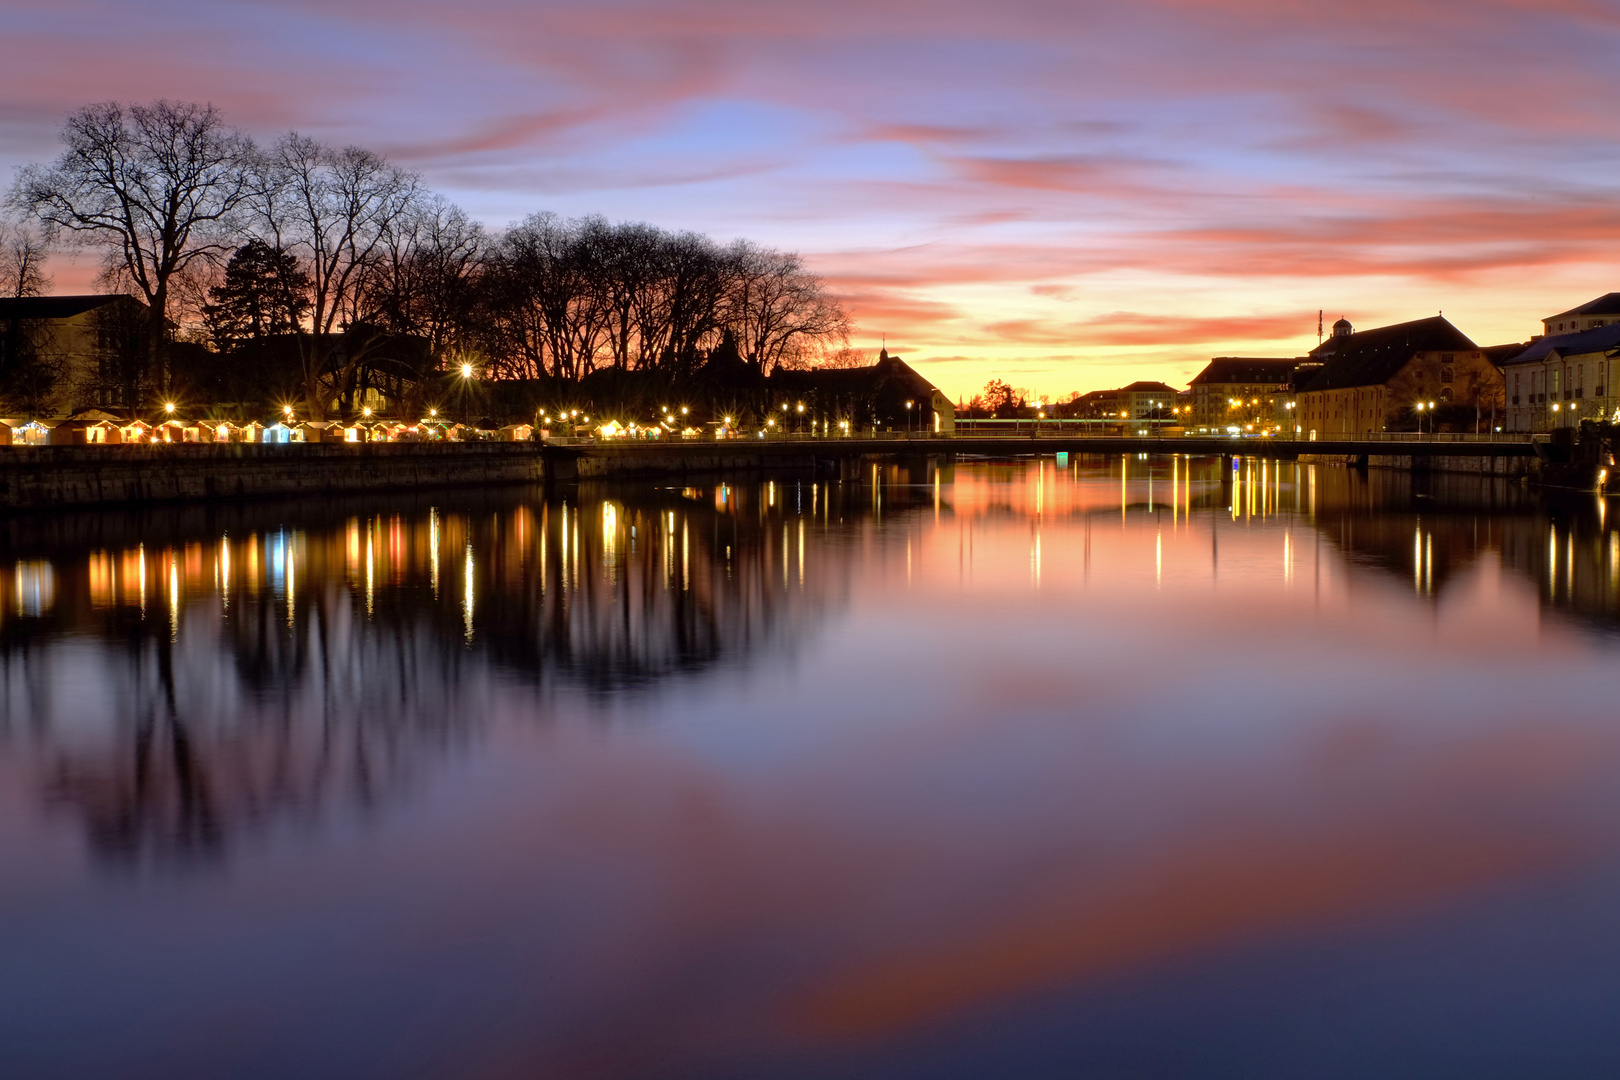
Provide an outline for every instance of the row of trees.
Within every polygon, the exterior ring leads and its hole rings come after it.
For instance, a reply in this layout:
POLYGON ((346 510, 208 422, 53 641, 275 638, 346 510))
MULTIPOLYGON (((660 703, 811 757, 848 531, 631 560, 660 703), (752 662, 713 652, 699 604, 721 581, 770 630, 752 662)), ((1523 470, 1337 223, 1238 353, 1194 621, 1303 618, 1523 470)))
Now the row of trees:
POLYGON ((686 376, 725 338, 761 374, 831 356, 847 341, 851 320, 799 257, 742 241, 724 246, 700 235, 592 218, 568 220, 540 213, 495 234, 425 187, 419 176, 362 147, 334 147, 293 131, 261 147, 210 106, 161 100, 145 105, 95 104, 76 111, 62 127, 63 153, 55 162, 25 167, 7 197, 7 208, 37 233, 18 236, 104 252, 109 284, 146 302, 149 324, 142 336, 149 372, 166 373, 174 330, 203 337, 222 354, 267 340, 296 341, 300 394, 313 417, 344 409, 370 386, 413 381, 467 362, 492 377, 543 378, 572 384, 602 367, 686 376), (422 371, 379 367, 380 344, 405 334, 426 343, 422 371))

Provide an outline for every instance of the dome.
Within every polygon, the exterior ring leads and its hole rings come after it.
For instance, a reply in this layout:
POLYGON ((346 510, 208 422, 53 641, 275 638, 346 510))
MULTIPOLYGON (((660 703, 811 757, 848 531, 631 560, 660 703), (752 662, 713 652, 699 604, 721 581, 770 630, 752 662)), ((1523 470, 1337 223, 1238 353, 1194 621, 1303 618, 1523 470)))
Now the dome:
POLYGON ((1341 318, 1332 325, 1332 333, 1335 338, 1340 337, 1346 337, 1353 334, 1353 326, 1347 319, 1341 318))

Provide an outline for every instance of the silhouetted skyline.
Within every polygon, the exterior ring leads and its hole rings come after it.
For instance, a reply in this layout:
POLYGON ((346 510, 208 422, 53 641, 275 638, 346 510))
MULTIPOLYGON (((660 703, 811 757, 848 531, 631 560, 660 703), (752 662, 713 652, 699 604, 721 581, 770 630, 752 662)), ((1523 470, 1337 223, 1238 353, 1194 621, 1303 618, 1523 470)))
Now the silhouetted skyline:
MULTIPOLYGON (((927 376, 954 395, 970 393, 993 374, 1048 395, 1154 377, 1182 383, 1211 355, 1296 355, 1313 343, 1318 309, 1370 326, 1444 312, 1477 341, 1524 340, 1540 318, 1613 288, 1612 45, 1620 15, 1596 7, 1426 2, 1314 8, 1263 0, 1216 8, 1180 0, 1140 4, 794 4, 701 0, 680 5, 480 2, 471 5, 250 3, 202 8, 166 0, 134 8, 93 0, 71 6, 4 0, 0 63, 0 170, 54 156, 61 117, 88 100, 211 100, 260 138, 293 127, 331 142, 358 142, 389 154, 495 228, 539 209, 638 220, 797 250, 849 300, 861 347, 900 343, 927 376)), ((72 292, 94 275, 92 258, 55 266, 57 289, 72 292)))

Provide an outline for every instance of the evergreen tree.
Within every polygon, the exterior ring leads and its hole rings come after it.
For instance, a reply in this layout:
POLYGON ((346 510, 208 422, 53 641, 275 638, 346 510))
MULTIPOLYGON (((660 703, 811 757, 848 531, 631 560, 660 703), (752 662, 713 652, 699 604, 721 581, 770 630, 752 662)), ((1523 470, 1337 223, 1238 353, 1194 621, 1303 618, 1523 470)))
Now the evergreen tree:
POLYGON ((211 303, 205 306, 204 315, 216 348, 227 352, 244 342, 296 332, 310 306, 307 296, 310 280, 291 253, 278 250, 261 240, 253 239, 233 253, 226 267, 223 282, 209 290, 211 303))

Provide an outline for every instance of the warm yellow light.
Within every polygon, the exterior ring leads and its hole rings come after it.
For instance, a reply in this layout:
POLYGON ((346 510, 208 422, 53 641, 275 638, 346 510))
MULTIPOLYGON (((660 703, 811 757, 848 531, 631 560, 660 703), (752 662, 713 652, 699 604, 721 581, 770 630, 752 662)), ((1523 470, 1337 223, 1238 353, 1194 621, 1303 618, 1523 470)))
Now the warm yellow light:
POLYGON ((372 407, 365 407, 363 410, 363 415, 367 417, 372 416, 373 412, 372 407))
POLYGON ((435 407, 434 409, 430 409, 430 417, 437 417, 437 411, 435 407))
POLYGON ((175 407, 174 403, 170 402, 165 404, 165 411, 169 414, 173 414, 175 411, 175 407))

